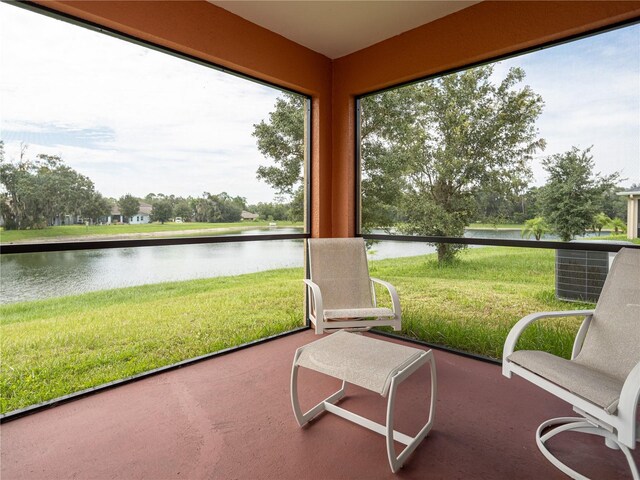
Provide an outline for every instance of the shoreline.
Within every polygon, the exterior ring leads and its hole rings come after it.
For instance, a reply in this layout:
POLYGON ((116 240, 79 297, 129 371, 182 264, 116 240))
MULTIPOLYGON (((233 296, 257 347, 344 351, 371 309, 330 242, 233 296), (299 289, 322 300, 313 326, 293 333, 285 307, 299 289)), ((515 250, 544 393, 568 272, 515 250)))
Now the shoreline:
MULTIPOLYGON (((297 228, 293 226, 273 227, 265 226, 245 225, 234 227, 217 227, 195 229, 175 230, 148 232, 124 233, 100 234, 76 235, 63 235, 52 237, 46 237, 31 239, 16 240, 8 242, 4 242, 0 240, 0 246, 5 245, 69 242, 97 241, 106 240, 117 240, 155 238, 193 236, 211 234, 218 235, 236 231, 242 231, 262 228, 266 229, 297 228)), ((485 227, 467 226, 464 231, 480 231, 484 230, 510 232, 522 231, 524 227, 485 227)), ((601 235, 609 235, 614 234, 612 230, 602 229, 601 235)))
POLYGON ((236 231, 241 231, 262 228, 268 229, 287 228, 294 228, 292 227, 260 227, 246 225, 248 226, 192 229, 184 230, 174 230, 149 232, 103 234, 75 235, 64 235, 53 237, 47 237, 32 239, 17 240, 8 242, 0 242, 0 246, 5 245, 68 242, 96 241, 105 240, 116 240, 140 238, 154 238, 178 236, 195 236, 199 234, 211 233, 220 234, 236 231))

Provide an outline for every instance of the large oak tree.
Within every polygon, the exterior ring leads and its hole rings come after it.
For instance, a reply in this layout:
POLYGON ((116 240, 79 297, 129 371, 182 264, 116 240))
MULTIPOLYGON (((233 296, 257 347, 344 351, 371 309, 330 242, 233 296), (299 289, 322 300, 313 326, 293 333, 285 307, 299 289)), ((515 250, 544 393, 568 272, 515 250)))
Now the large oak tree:
MULTIPOLYGON (((384 114, 383 127, 373 134, 384 145, 382 156, 393 156, 391 173, 382 170, 378 184, 387 190, 386 203, 395 198, 395 204, 404 218, 400 228, 407 233, 429 236, 459 237, 464 235, 464 229, 472 220, 476 212, 475 196, 483 192, 494 197, 507 198, 522 190, 530 179, 530 161, 534 153, 544 148, 545 142, 539 137, 535 123, 542 110, 544 100, 527 86, 517 87, 525 76, 523 69, 513 68, 497 83, 492 79, 493 67, 483 66, 405 87, 407 92, 402 99, 410 98, 414 105, 400 109, 388 109, 378 114, 384 114), (389 132, 388 124, 394 126, 389 132)), ((436 243, 439 261, 447 261, 453 258, 460 245, 436 243)), ((363 100, 363 116, 370 115, 368 108, 369 97, 363 100)), ((377 171, 362 171, 368 177, 378 175, 377 171)), ((366 149, 363 153, 363 166, 367 167, 367 157, 366 149)))
MULTIPOLYGON (((414 84, 363 98, 361 102, 361 154, 362 224, 363 230, 396 226, 407 233, 429 236, 461 236, 476 212, 474 197, 483 192, 494 197, 509 197, 522 191, 530 179, 530 160, 535 153, 545 147, 545 141, 539 137, 535 123, 542 111, 544 101, 527 86, 519 86, 525 76, 523 69, 511 68, 501 81, 493 81, 493 66, 482 66, 432 80, 414 84)), ((295 96, 286 95, 277 102, 268 120, 253 127, 261 153, 274 161, 274 165, 260 168, 257 175, 282 193, 292 194, 300 186, 303 156, 303 117, 302 100, 295 96)), ((452 259, 460 245, 436 243, 440 262, 452 259)))

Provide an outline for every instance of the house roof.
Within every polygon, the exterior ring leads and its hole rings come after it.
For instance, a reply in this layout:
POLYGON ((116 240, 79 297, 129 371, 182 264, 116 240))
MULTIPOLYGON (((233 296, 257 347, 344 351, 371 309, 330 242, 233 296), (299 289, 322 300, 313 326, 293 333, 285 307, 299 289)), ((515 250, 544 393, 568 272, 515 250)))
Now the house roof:
POLYGON ((625 191, 617 192, 617 195, 622 196, 629 196, 636 197, 636 196, 640 197, 640 190, 628 190, 630 191, 625 191))
POLYGON ((150 215, 153 207, 149 204, 144 202, 140 202, 139 212, 137 213, 142 214, 150 215))
POLYGON ((244 219, 256 219, 260 216, 257 214, 246 211, 243 210, 241 213, 241 218, 244 219))
POLYGON ((332 59, 344 56, 466 8, 480 2, 467 0, 447 1, 316 1, 244 1, 207 0, 211 3, 247 20, 332 59))
MULTIPOLYGON (((142 214, 143 215, 151 215, 152 207, 153 209, 152 205, 144 202, 140 202, 139 207, 138 215, 142 214)), ((112 206, 111 211, 111 215, 121 215, 121 213, 117 203, 116 203, 112 206)))

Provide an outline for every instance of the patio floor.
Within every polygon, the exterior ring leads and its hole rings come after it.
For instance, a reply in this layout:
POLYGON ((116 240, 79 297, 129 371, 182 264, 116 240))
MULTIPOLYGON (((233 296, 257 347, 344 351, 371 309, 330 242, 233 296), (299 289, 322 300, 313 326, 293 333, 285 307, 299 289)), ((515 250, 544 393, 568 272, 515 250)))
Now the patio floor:
MULTIPOLYGON (((466 479, 567 479, 544 459, 535 445, 534 432, 542 420, 571 414, 570 407, 518 378, 508 380, 502 377, 499 366, 440 351, 435 351, 439 387, 435 427, 396 476, 390 472, 383 437, 328 413, 303 428, 297 427, 290 405, 289 384, 292 356, 297 347, 317 339, 311 330, 302 332, 103 392, 1 425, 1 479, 181 479, 219 478, 228 479, 343 479, 349 478, 466 479)), ((631 477, 621 453, 608 450, 597 438, 586 435, 568 434, 550 443, 562 459, 593 479, 623 479, 631 477)), ((397 429, 414 435, 426 417, 428 368, 423 368, 399 387, 397 429)), ((384 422, 385 398, 351 385, 347 397, 339 404, 379 422, 384 422)), ((309 407, 339 387, 339 381, 302 369, 299 377, 303 407, 309 407)))

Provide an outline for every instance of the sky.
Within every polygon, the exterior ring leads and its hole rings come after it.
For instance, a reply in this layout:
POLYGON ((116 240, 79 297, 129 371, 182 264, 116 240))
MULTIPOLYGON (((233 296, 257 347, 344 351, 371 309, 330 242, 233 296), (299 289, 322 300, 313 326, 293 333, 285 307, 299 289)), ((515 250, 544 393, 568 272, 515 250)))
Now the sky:
POLYGON ((505 60, 495 66, 494 76, 502 79, 510 67, 522 67, 527 74, 523 82, 544 98, 545 106, 537 124, 540 134, 547 142, 544 152, 539 153, 533 164, 534 181, 536 185, 543 185, 546 175, 540 163, 543 157, 568 151, 573 146, 583 149, 593 146, 591 152, 595 162, 595 171, 608 174, 618 171, 626 181, 620 183, 624 186, 640 183, 640 24, 608 32, 505 60))
POLYGON ((60 155, 66 163, 93 180, 98 191, 107 196, 116 198, 128 192, 142 197, 151 192, 184 196, 223 192, 246 197, 250 203, 273 200, 274 190, 256 178, 257 167, 272 164, 261 155, 252 136, 253 125, 267 118, 281 91, 156 51, 10 5, 0 3, 0 134, 5 143, 6 157, 19 157, 20 141, 28 145, 27 153, 33 157, 40 153, 60 155))
MULTIPOLYGON (((252 126, 267 117, 281 91, 178 58, 0 2, 0 132, 8 158, 18 158, 21 141, 27 145, 29 157, 41 153, 61 156, 65 162, 94 181, 97 190, 110 198, 130 193, 142 197, 151 192, 183 196, 225 192, 245 197, 251 203, 273 200, 275 192, 255 175, 258 166, 272 164, 258 152, 252 126)), ((618 171, 628 179, 622 186, 640 182, 640 25, 636 25, 502 61, 495 66, 494 75, 498 81, 511 66, 521 66, 527 74, 524 82, 543 97, 546 105, 537 125, 548 146, 533 163, 534 185, 543 185, 546 177, 539 161, 545 156, 591 145, 597 171, 607 174, 618 171)))

